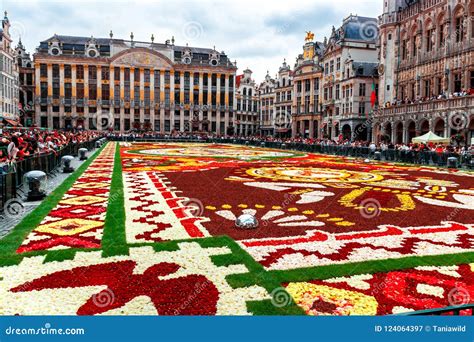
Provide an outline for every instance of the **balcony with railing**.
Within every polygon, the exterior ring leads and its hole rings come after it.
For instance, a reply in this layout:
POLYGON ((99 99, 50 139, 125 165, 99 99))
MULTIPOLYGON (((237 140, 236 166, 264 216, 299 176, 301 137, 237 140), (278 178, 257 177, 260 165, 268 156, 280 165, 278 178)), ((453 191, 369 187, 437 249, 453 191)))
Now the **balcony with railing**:
POLYGON ((455 97, 447 99, 428 101, 420 103, 408 104, 404 104, 392 106, 388 108, 379 108, 377 115, 380 116, 387 116, 411 114, 428 113, 432 113, 445 111, 449 111, 474 109, 474 96, 465 96, 461 97, 455 97))

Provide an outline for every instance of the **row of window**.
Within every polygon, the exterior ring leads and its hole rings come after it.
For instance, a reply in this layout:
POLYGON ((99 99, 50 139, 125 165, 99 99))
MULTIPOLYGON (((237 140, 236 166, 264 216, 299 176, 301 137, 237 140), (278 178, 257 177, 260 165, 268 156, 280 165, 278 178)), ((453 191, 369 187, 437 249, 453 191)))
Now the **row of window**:
MULTIPOLYGON (((115 118, 113 124, 114 130, 121 130, 128 131, 133 128, 147 126, 152 128, 152 124, 149 119, 145 119, 144 124, 141 124, 139 119, 130 119, 128 118, 124 119, 122 127, 120 119, 115 118)), ((225 122, 220 122, 218 126, 216 120, 208 123, 203 123, 196 126, 185 123, 183 129, 186 131, 198 131, 202 130, 207 131, 211 130, 215 132, 218 127, 222 133, 225 129, 225 122)), ((52 117, 53 129, 60 129, 61 126, 60 117, 52 117)), ((171 120, 168 119, 163 122, 165 132, 171 132, 171 120)), ((48 116, 40 116, 41 127, 48 127, 48 116)), ((72 128, 73 123, 71 119, 66 119, 63 126, 68 129, 72 128)), ((95 130, 96 124, 93 118, 89 118, 88 122, 89 124, 89 129, 95 130)), ((154 130, 159 131, 161 130, 161 124, 160 120, 154 120, 154 130)), ((175 119, 173 129, 177 130, 181 130, 181 122, 176 120, 175 119)), ((84 120, 77 119, 76 125, 84 125, 84 120)))
POLYGON ((243 100, 243 101, 239 99, 238 101, 237 99, 237 111, 244 111, 248 112, 249 111, 258 112, 258 101, 248 100, 243 100))
MULTIPOLYGON (((347 85, 341 87, 339 83, 334 86, 324 87, 323 95, 324 101, 333 100, 340 100, 342 94, 342 98, 349 98, 353 96, 353 84, 347 85)), ((368 89, 367 89, 369 85, 366 83, 358 83, 358 93, 355 93, 360 97, 365 97, 370 95, 368 89)), ((375 84, 376 92, 379 85, 375 84)))
MULTIPOLYGON (((297 93, 301 93, 304 86, 304 91, 306 92, 310 92, 311 90, 311 80, 309 79, 307 79, 303 81, 297 81, 296 83, 297 93)), ((320 82, 319 78, 315 78, 312 80, 313 84, 314 92, 318 92, 319 90, 319 86, 320 82)))
POLYGON ((327 75, 330 73, 332 74, 336 70, 336 71, 340 71, 341 67, 341 59, 342 58, 338 57, 336 59, 336 64, 334 60, 327 61, 324 66, 324 74, 327 75), (336 69, 334 69, 335 65, 336 67, 336 69))
MULTIPOLYGON (((430 24, 428 27, 423 33, 421 38, 421 42, 424 46, 424 50, 427 52, 431 52, 437 49, 443 48, 449 40, 446 23, 440 23, 437 27, 433 28, 430 24)), ((401 56, 403 60, 408 59, 409 55, 416 59, 418 51, 423 47, 418 47, 417 35, 415 30, 414 33, 410 38, 403 35, 401 45, 401 56)), ((465 24, 463 15, 455 18, 455 19, 453 32, 451 38, 453 38, 455 43, 462 43, 465 39, 468 28, 465 24)), ((471 30, 470 34, 473 39, 474 37, 474 25, 471 24, 471 30)), ((471 15, 471 19, 474 15, 474 11, 471 15)))
POLYGON ((8 74, 12 75, 15 67, 15 64, 13 59, 3 54, 0 54, 0 71, 3 71, 8 74))
MULTIPOLYGON (((429 78, 421 80, 419 92, 417 82, 413 81, 407 84, 400 84, 399 89, 400 99, 405 99, 407 98, 412 100, 417 98, 418 92, 420 97, 436 97, 444 93, 445 85, 443 77, 439 76, 433 78, 429 78)), ((462 72, 458 72, 453 74, 452 84, 454 93, 458 93, 469 88, 474 90, 474 70, 470 71, 469 79, 465 79, 462 72)))
MULTIPOLYGON (((88 79, 90 83, 98 79, 98 69, 101 73, 100 80, 110 80, 110 72, 113 71, 114 80, 121 80, 121 72, 120 67, 114 67, 110 68, 106 66, 102 66, 98 67, 94 65, 88 65, 88 79)), ((123 77, 124 82, 131 82, 131 75, 133 75, 134 82, 139 82, 141 79, 139 68, 124 68, 123 77)), ((203 73, 202 81, 204 86, 210 85, 216 87, 218 82, 218 78, 217 74, 203 73)), ((60 64, 52 64, 52 80, 60 78, 60 64)), ((80 80, 84 80, 84 65, 76 65, 76 79, 80 80)), ((66 64, 64 67, 64 79, 72 79, 72 66, 66 64)), ((153 78, 155 87, 159 87, 161 82, 160 70, 155 70, 153 78)), ((143 81, 148 84, 151 80, 151 69, 143 69, 143 81)), ((40 66, 40 77, 48 77, 48 71, 47 64, 42 63, 40 66)), ((191 72, 184 72, 183 78, 185 86, 190 84, 191 76, 191 72)), ((181 72, 175 71, 173 75, 174 77, 174 84, 180 84, 181 76, 181 72)), ((196 72, 193 75, 193 85, 198 86, 200 79, 200 73, 196 72)), ((165 84, 170 84, 171 71, 164 71, 164 78, 165 84)), ((219 79, 221 87, 225 87, 225 74, 221 74, 219 79)), ((229 77, 229 88, 233 88, 234 78, 231 74, 229 77)))

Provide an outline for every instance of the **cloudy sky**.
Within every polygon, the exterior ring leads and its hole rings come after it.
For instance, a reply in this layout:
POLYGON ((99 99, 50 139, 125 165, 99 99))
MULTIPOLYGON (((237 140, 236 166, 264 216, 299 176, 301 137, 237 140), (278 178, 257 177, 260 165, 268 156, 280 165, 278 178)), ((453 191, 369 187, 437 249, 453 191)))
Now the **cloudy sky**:
POLYGON ((382 11, 382 0, 297 0, 233 0, 193 0, 143 0, 137 1, 119 0, 115 1, 95 0, 1 0, 3 10, 7 11, 12 27, 11 31, 16 43, 19 36, 29 51, 33 53, 40 41, 48 38, 54 34, 102 37, 108 37, 110 30, 114 32, 114 37, 128 39, 132 31, 136 40, 149 41, 152 33, 156 42, 162 42, 174 35, 176 44, 203 47, 211 47, 215 46, 217 50, 226 52, 232 60, 237 60, 239 72, 248 67, 254 71, 254 77, 259 83, 264 77, 268 69, 273 77, 285 57, 292 67, 304 43, 305 31, 313 31, 317 40, 322 40, 330 34, 332 25, 338 27, 344 18, 351 13, 363 16, 377 17, 382 11))

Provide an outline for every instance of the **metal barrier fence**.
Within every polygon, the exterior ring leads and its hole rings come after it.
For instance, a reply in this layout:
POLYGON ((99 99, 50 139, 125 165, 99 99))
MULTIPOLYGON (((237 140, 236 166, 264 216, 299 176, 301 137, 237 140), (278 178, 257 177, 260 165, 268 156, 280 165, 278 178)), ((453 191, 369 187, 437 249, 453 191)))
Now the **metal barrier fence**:
POLYGON ((293 150, 305 152, 334 155, 339 156, 355 157, 373 159, 378 159, 382 161, 400 162, 421 165, 448 166, 448 159, 453 157, 457 159, 457 168, 474 168, 474 156, 467 154, 461 154, 448 152, 440 153, 432 151, 418 151, 410 150, 406 151, 402 150, 389 149, 383 150, 377 149, 373 151, 368 147, 364 146, 360 147, 355 147, 343 145, 328 145, 316 144, 294 143, 268 142, 255 140, 235 139, 208 139, 209 142, 226 143, 273 148, 293 150))
POLYGON ((193 137, 185 138, 171 138, 145 137, 141 138, 135 137, 109 137, 109 140, 129 142, 184 142, 207 143, 217 143, 234 144, 263 147, 292 150, 305 152, 352 157, 357 157, 367 159, 380 159, 380 161, 386 161, 407 163, 421 165, 447 166, 449 158, 453 157, 457 159, 456 168, 467 168, 474 169, 474 156, 467 154, 461 155, 457 153, 437 153, 433 151, 409 151, 389 149, 383 151, 379 150, 372 151, 367 147, 355 147, 343 145, 328 145, 318 144, 290 143, 272 142, 257 140, 238 139, 228 138, 217 138, 197 139, 193 137))
POLYGON ((38 154, 14 163, 6 173, 0 174, 0 210, 3 210, 4 204, 11 199, 17 197, 17 191, 22 185, 24 175, 28 172, 34 170, 40 170, 49 175, 53 174, 55 169, 60 165, 62 156, 68 155, 77 156, 79 148, 86 147, 89 151, 94 148, 95 142, 99 139, 95 139, 90 141, 76 144, 70 144, 64 147, 55 153, 38 154))

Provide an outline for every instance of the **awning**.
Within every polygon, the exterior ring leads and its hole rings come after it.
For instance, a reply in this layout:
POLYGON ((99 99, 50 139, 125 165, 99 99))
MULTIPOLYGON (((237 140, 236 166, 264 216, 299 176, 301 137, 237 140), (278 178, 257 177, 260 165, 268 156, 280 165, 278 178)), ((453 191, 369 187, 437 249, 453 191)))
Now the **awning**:
POLYGON ((446 138, 438 136, 434 133, 430 131, 424 135, 419 137, 413 138, 412 141, 414 143, 430 143, 428 142, 437 143, 446 143, 446 144, 450 143, 450 138, 446 138))
POLYGON ((4 119, 5 123, 6 121, 7 126, 16 127, 22 127, 22 125, 18 122, 17 121, 5 118, 4 119))

